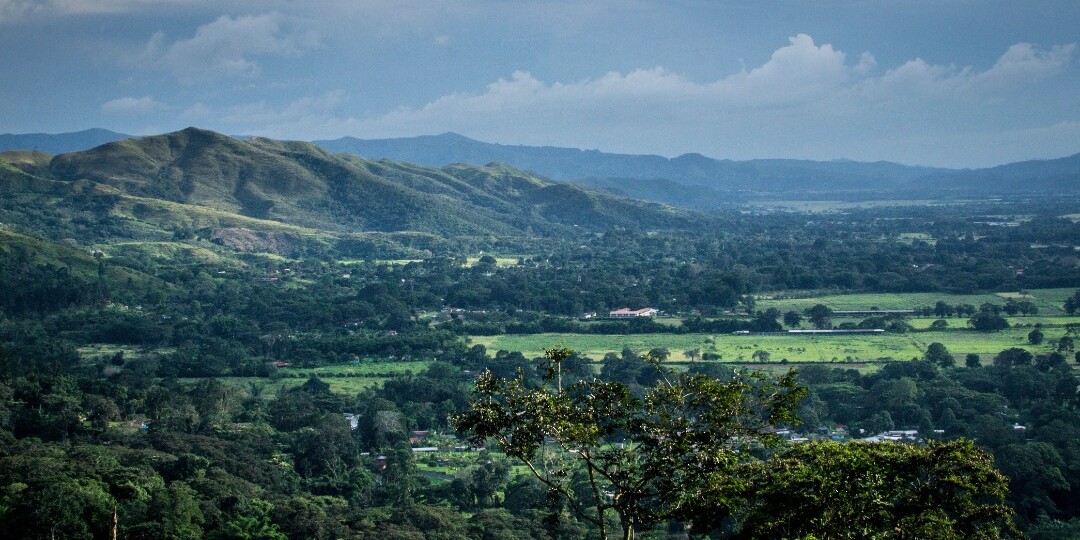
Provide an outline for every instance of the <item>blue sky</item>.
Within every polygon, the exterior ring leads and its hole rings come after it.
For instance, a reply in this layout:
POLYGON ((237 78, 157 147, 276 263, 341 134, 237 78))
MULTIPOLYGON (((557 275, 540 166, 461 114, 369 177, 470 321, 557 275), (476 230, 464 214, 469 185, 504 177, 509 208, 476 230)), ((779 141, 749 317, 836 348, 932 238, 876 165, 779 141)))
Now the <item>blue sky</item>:
POLYGON ((1080 151, 1080 2, 1073 0, 759 0, 753 1, 457 0, 0 0, 0 132, 62 132, 101 127, 132 134, 152 134, 194 126, 230 133, 308 140, 346 136, 377 138, 456 132, 492 143, 563 146, 672 156, 692 152, 729 159, 781 158, 881 160, 954 167, 986 166, 1025 159, 1062 157, 1080 151))

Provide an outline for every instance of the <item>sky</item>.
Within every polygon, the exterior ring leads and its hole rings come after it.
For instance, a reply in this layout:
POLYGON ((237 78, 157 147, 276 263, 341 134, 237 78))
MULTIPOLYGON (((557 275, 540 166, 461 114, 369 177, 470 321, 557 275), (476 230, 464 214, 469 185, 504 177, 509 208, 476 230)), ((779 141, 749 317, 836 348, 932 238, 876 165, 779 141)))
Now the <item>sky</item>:
POLYGON ((1080 151, 1080 0, 279 0, 0 0, 0 133, 60 133, 99 127, 140 136, 195 126, 224 133, 298 140, 404 137, 454 132, 486 142, 573 147, 621 153, 676 155, 696 153, 719 159, 773 158, 879 160, 944 167, 982 167, 1023 160, 1063 157, 1080 151))

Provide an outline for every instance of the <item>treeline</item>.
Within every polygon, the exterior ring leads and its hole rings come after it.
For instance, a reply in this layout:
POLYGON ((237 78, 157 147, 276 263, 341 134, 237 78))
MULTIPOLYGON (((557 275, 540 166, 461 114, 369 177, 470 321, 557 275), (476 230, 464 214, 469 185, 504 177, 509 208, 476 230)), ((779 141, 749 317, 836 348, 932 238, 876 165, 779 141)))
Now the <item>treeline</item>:
MULTIPOLYGON (((80 360, 74 350, 45 337, 21 345, 8 333, 0 349, 0 457, 0 520, 12 538, 36 538, 43 529, 61 537, 108 534, 115 509, 120 538, 168 537, 365 538, 398 530, 403 538, 430 533, 433 522, 450 538, 586 538, 590 528, 552 504, 536 481, 510 474, 511 463, 487 454, 466 452, 454 457, 417 457, 410 445, 459 447, 450 419, 468 407, 475 372, 486 369, 503 378, 523 374, 528 384, 539 385, 544 377, 544 364, 504 350, 491 356, 482 346, 472 346, 452 362, 438 362, 420 374, 392 378, 381 387, 352 396, 334 393, 318 378, 269 396, 258 383, 236 387, 208 377, 186 385, 162 376, 152 360, 115 358, 92 365, 80 360), (417 463, 452 466, 446 475, 420 474, 417 463), (356 429, 352 429, 344 413, 356 414, 356 429), (410 443, 420 430, 424 439, 410 443)), ((953 368, 938 351, 926 360, 890 363, 874 374, 808 365, 801 368, 798 381, 811 389, 799 411, 802 433, 832 433, 841 425, 853 439, 895 429, 914 429, 929 439, 972 438, 996 457, 995 465, 1010 478, 1009 503, 1032 538, 1057 538, 1080 527, 1080 508, 1076 501, 1080 399, 1076 390, 1080 383, 1062 355, 1026 356, 1011 350, 953 368)), ((663 374, 637 350, 604 356, 596 373, 588 359, 573 354, 561 363, 563 385, 593 378, 623 383, 634 393, 663 382, 663 374)), ((730 376, 730 367, 697 361, 689 371, 723 378, 730 376)), ((663 349, 648 354, 662 358, 663 349)))
POLYGON ((950 440, 961 437, 971 438, 995 455, 995 465, 1010 478, 1009 502, 1032 538, 1071 538, 1080 533, 1080 507, 1076 490, 1080 488, 1080 447, 1076 443, 1080 434, 1080 397, 1077 390, 1080 382, 1062 354, 1054 353, 1036 357, 1020 349, 1010 349, 984 361, 974 354, 960 367, 941 368, 933 359, 889 364, 876 373, 864 375, 854 370, 831 369, 814 365, 800 366, 800 381, 811 389, 801 413, 806 428, 844 426, 853 437, 869 436, 889 430, 918 430, 921 437, 950 440))

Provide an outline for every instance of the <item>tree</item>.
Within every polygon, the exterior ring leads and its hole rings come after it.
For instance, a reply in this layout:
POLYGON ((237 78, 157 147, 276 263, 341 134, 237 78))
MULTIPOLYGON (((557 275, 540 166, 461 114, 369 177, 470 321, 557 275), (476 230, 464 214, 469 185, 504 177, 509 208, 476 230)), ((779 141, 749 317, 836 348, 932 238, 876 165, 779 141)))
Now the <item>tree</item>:
POLYGON ((1003 504, 1007 479, 994 469, 992 456, 974 446, 970 440, 924 445, 877 444, 818 442, 791 446, 775 458, 752 466, 747 509, 736 538, 1023 538, 1012 522, 1012 511, 1003 504))
POLYGON ((693 362, 700 356, 701 350, 698 348, 695 348, 687 350, 682 353, 693 362))
POLYGON ((823 304, 816 304, 805 311, 809 322, 819 329, 831 328, 831 320, 832 310, 823 304))
POLYGON ((1040 442, 1024 442, 1007 445, 996 451, 998 465, 1010 479, 1011 498, 1018 515, 1031 520, 1040 515, 1054 515, 1058 510, 1051 494, 1070 488, 1063 474, 1066 464, 1053 446, 1040 442))
POLYGON ((660 361, 665 361, 669 358, 671 353, 668 349, 664 348, 654 348, 649 350, 647 354, 648 357, 656 359, 660 361))
MULTIPOLYGON (((500 379, 487 372, 478 377, 470 410, 455 419, 456 426, 478 444, 492 438, 507 455, 522 461, 549 492, 565 499, 576 514, 599 529, 601 538, 607 538, 607 516, 613 512, 619 519, 624 539, 632 539, 636 530, 672 518, 689 518, 687 511, 701 490, 716 488, 749 448, 761 444, 774 444, 778 441, 764 432, 766 426, 794 422, 797 406, 806 391, 796 385, 793 372, 774 379, 758 372, 737 372, 724 381, 699 374, 673 374, 662 371, 655 358, 651 366, 662 373, 659 382, 635 395, 627 384, 596 379, 582 381, 563 390, 546 386, 530 389, 521 375, 513 379, 500 379), (580 478, 579 489, 574 489, 574 477, 580 478)), ((561 362, 564 352, 547 352, 549 362, 561 362)))
POLYGON ((1074 339, 1069 336, 1064 336, 1058 340, 1056 348, 1057 351, 1063 354, 1066 354, 1073 351, 1075 347, 1074 339))
POLYGON ((1005 318, 991 310, 980 311, 972 316, 969 320, 968 324, 977 331, 988 332, 998 331, 1009 328, 1009 323, 1005 318))
POLYGON ((935 303, 933 310, 933 314, 937 316, 942 318, 950 316, 954 313, 954 308, 943 301, 940 300, 935 303))
POLYGON ((955 364, 955 360, 944 345, 938 342, 933 342, 928 346, 924 356, 925 360, 946 368, 951 367, 955 364))
POLYGON ((1028 342, 1032 345, 1040 345, 1044 340, 1044 334, 1037 325, 1027 336, 1028 342))
POLYGON ((1077 290, 1069 297, 1065 300, 1064 305, 1064 309, 1068 314, 1073 315, 1080 309, 1080 290, 1077 290))
POLYGON ((1015 347, 1003 350, 996 355, 994 359, 994 365, 1002 367, 1026 366, 1031 364, 1034 358, 1033 354, 1021 348, 1015 347))
POLYGON ((965 366, 969 368, 977 368, 981 366, 981 360, 979 355, 975 353, 968 353, 965 357, 965 366))
POLYGON ((798 327, 802 320, 802 316, 797 312, 793 310, 784 313, 783 320, 784 324, 791 328, 798 327))

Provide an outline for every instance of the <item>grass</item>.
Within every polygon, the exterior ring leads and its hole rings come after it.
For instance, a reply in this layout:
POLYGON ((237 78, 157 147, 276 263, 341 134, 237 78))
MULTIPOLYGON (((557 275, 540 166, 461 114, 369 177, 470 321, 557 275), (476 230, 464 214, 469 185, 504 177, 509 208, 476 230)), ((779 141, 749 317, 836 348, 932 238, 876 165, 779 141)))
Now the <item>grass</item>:
MULTIPOLYGON (((279 390, 296 387, 307 381, 307 377, 274 379, 257 377, 217 377, 222 383, 246 391, 252 386, 260 388, 262 398, 268 400, 273 399, 279 390)), ((354 395, 367 389, 380 387, 389 378, 381 377, 336 377, 320 379, 329 384, 331 391, 339 394, 354 395)), ((180 378, 181 384, 195 384, 204 378, 180 378)))
MULTIPOLYGON (((1060 316, 1048 316, 1037 315, 1029 316, 1006 317, 1011 326, 1022 328, 1031 328, 1040 323, 1049 336, 1055 333, 1052 329, 1062 328, 1067 324, 1080 324, 1080 317, 1060 316)), ((917 330, 924 330, 929 329, 930 325, 939 318, 936 317, 911 317, 904 320, 917 330)), ((950 329, 967 329, 967 318, 948 317, 943 319, 948 323, 950 329)), ((845 321, 859 322, 857 318, 834 319, 834 323, 845 321)))
MULTIPOLYGON (((1012 328, 1001 332, 981 333, 966 329, 957 329, 935 332, 913 332, 905 334, 857 335, 809 335, 797 336, 775 335, 685 334, 643 334, 624 336, 560 333, 529 335, 473 336, 470 342, 484 345, 491 352, 499 350, 518 351, 528 357, 541 357, 543 348, 566 347, 585 354, 594 360, 599 360, 608 352, 620 353, 625 346, 641 354, 653 348, 667 348, 673 361, 689 360, 683 352, 692 349, 721 355, 721 362, 738 363, 754 362, 753 353, 759 350, 769 352, 771 363, 785 359, 794 362, 876 362, 921 358, 929 343, 940 342, 955 356, 960 358, 969 353, 992 355, 1011 347, 1020 347, 1036 353, 1051 352, 1050 343, 1035 347, 1027 343, 1028 328, 1012 328)), ((1057 332, 1048 332, 1048 338, 1057 339, 1057 332)))
POLYGON ((925 242, 931 245, 936 245, 936 240, 933 236, 927 233, 913 232, 901 233, 899 236, 899 241, 905 243, 912 244, 917 241, 925 242))
MULTIPOLYGON (((314 376, 328 384, 332 392, 347 395, 354 395, 370 388, 378 388, 393 377, 418 373, 426 369, 433 361, 409 361, 405 362, 362 362, 358 364, 323 366, 315 368, 282 368, 278 371, 285 377, 277 378, 253 377, 217 377, 224 383, 247 392, 251 386, 260 387, 262 399, 273 399, 280 390, 299 386, 314 376)), ((180 378, 181 383, 196 384, 201 378, 180 378)))
POLYGON ((415 374, 425 371, 432 361, 428 360, 418 360, 416 361, 364 362, 323 366, 312 368, 286 367, 278 370, 283 374, 289 377, 301 377, 306 378, 311 376, 326 377, 337 377, 341 376, 352 377, 391 377, 400 375, 415 374))
POLYGON ((221 263, 226 260, 222 256, 207 248, 183 242, 167 241, 131 241, 95 245, 94 247, 113 257, 122 256, 140 259, 145 258, 172 263, 176 261, 183 261, 187 264, 196 263, 221 263))
MULTIPOLYGON (((515 256, 492 256, 495 258, 497 267, 502 268, 517 266, 519 261, 523 257, 515 256)), ((478 263, 481 257, 477 256, 478 257, 468 257, 465 266, 471 267, 478 263)))
POLYGON ((123 357, 126 361, 130 361, 151 353, 156 354, 162 354, 173 352, 174 348, 161 348, 151 351, 131 345, 125 345, 102 343, 93 343, 80 346, 76 349, 83 361, 101 359, 109 359, 117 353, 123 353, 123 357))
POLYGON ((780 293, 758 297, 755 308, 761 310, 774 307, 784 312, 791 310, 800 312, 817 304, 823 304, 834 310, 865 310, 875 307, 882 309, 915 309, 927 306, 932 306, 939 300, 951 305, 964 304, 978 306, 984 303, 1004 304, 1008 299, 1027 300, 1034 302, 1040 311, 1040 315, 1063 315, 1062 306, 1066 298, 1074 293, 1076 289, 1062 288, 1060 289, 1035 289, 1027 291, 1023 294, 1011 292, 963 295, 944 293, 881 293, 803 296, 798 293, 780 293))

